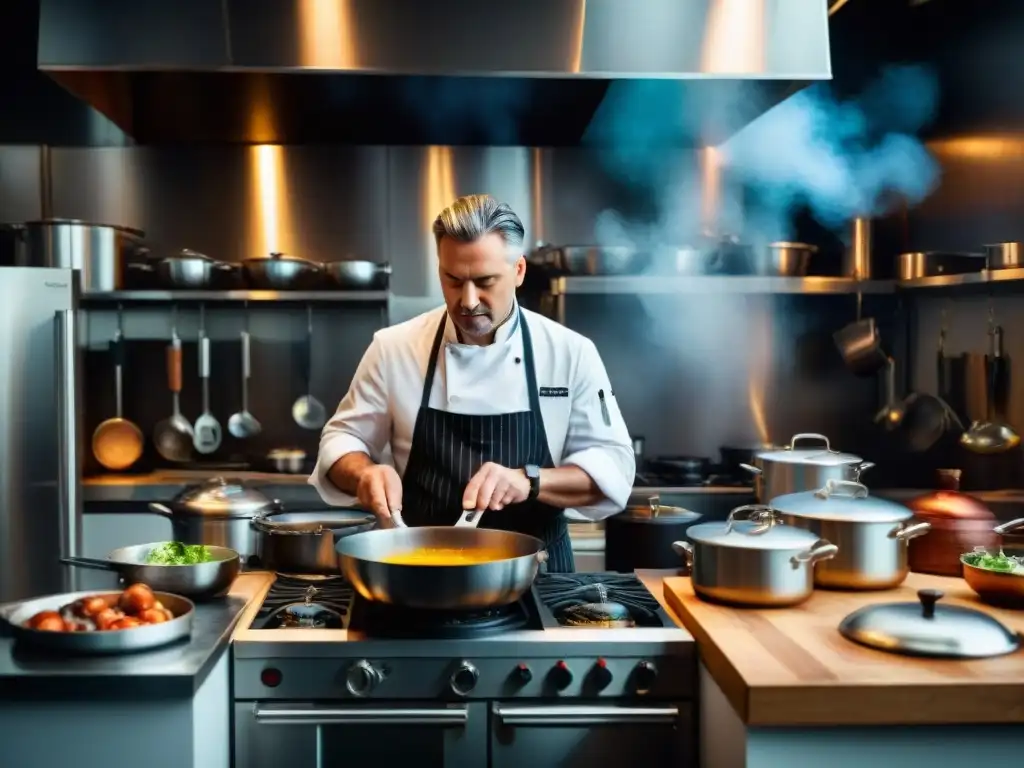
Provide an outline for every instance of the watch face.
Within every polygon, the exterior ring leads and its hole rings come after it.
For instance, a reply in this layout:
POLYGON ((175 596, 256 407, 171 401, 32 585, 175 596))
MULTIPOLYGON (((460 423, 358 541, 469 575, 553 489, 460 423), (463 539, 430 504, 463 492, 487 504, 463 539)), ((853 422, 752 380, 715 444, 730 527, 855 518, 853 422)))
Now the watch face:
POLYGON ((524 469, 526 476, 531 479, 539 478, 540 470, 539 466, 535 465, 526 465, 524 469))

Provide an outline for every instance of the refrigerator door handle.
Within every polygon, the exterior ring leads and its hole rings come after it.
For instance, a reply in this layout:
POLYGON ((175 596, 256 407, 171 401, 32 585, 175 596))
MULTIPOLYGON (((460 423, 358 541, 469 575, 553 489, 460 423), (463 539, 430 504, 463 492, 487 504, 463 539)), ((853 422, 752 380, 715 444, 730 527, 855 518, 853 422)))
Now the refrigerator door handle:
MULTIPOLYGON (((77 381, 77 352, 76 309, 57 310, 55 320, 56 378, 56 389, 58 420, 58 487, 60 503, 60 545, 62 557, 76 557, 80 555, 81 527, 79 484, 77 381)), ((64 589, 75 592, 77 585, 76 568, 63 568, 64 589)))

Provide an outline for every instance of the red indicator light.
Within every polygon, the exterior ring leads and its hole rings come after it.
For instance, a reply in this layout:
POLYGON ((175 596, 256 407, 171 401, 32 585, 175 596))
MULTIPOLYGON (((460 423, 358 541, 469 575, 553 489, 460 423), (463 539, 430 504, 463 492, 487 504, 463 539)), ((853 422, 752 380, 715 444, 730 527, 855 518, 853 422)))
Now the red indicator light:
POLYGON ((262 684, 268 687, 276 687, 282 682, 282 674, 278 669, 272 668, 267 668, 262 671, 260 677, 262 684))

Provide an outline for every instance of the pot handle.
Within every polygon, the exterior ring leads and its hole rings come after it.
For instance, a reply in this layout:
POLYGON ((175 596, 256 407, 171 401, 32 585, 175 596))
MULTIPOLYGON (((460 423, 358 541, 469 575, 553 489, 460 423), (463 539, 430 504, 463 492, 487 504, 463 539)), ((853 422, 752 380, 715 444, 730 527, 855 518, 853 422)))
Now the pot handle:
POLYGON ((869 494, 869 489, 858 481, 828 479, 825 486, 815 492, 815 496, 820 499, 826 500, 833 495, 859 499, 866 498, 869 494))
POLYGON ((747 471, 756 476, 759 476, 763 474, 762 470, 754 466, 740 462, 739 466, 743 469, 747 471))
POLYGON ((790 559, 791 565, 795 568, 805 563, 811 565, 823 560, 827 560, 832 558, 838 553, 839 548, 826 540, 822 539, 809 549, 794 556, 790 559))
POLYGON ((798 442, 804 440, 816 440, 824 443, 825 450, 828 452, 832 452, 829 439, 824 435, 817 433, 800 433, 793 435, 788 445, 786 450, 795 450, 798 442))
POLYGON ((875 466, 874 462, 866 461, 853 465, 851 468, 853 480, 859 482, 861 474, 866 471, 875 466))
POLYGON ((65 565, 90 569, 115 572, 119 572, 120 568, 115 564, 109 561, 95 558, 75 557, 61 557, 60 562, 65 565))
POLYGON ((764 533, 773 527, 779 520, 770 506, 761 504, 750 504, 735 508, 729 513, 726 523, 726 533, 732 532, 734 524, 740 520, 747 520, 761 524, 747 533, 751 535, 756 535, 764 533))
POLYGON ((1019 518, 996 526, 993 530, 996 533, 1000 535, 1012 534, 1024 529, 1024 518, 1019 518))
POLYGON ((682 541, 676 541, 671 545, 674 552, 682 558, 686 569, 692 572, 693 564, 693 548, 690 543, 682 541))
POLYGON ((147 505, 150 512, 168 518, 172 518, 173 514, 172 510, 163 504, 154 502, 147 505))
POLYGON ((932 527, 929 522, 919 522, 909 525, 900 524, 892 533, 891 537, 901 541, 908 541, 928 533, 932 527))

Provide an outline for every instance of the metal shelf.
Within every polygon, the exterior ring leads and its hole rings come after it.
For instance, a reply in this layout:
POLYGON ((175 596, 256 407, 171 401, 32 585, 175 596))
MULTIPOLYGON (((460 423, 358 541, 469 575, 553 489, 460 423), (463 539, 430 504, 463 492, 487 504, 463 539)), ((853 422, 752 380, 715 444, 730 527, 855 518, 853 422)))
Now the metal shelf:
POLYGON ((979 272, 933 276, 907 281, 902 281, 897 283, 898 290, 913 290, 937 288, 952 288, 964 286, 975 286, 991 284, 1004 284, 1018 282, 1024 283, 1024 269, 1002 269, 998 270, 984 270, 979 272))
POLYGON ((81 304, 140 303, 236 303, 249 301, 254 302, 296 303, 387 303, 390 294, 386 291, 280 291, 258 290, 185 290, 177 291, 155 290, 126 290, 121 291, 86 293, 81 296, 81 304))
POLYGON ((894 292, 894 282, 889 280, 857 280, 839 277, 785 277, 717 275, 713 276, 615 276, 565 277, 551 279, 551 292, 554 295, 600 294, 634 294, 643 295, 666 294, 849 294, 858 293, 873 294, 894 292))

